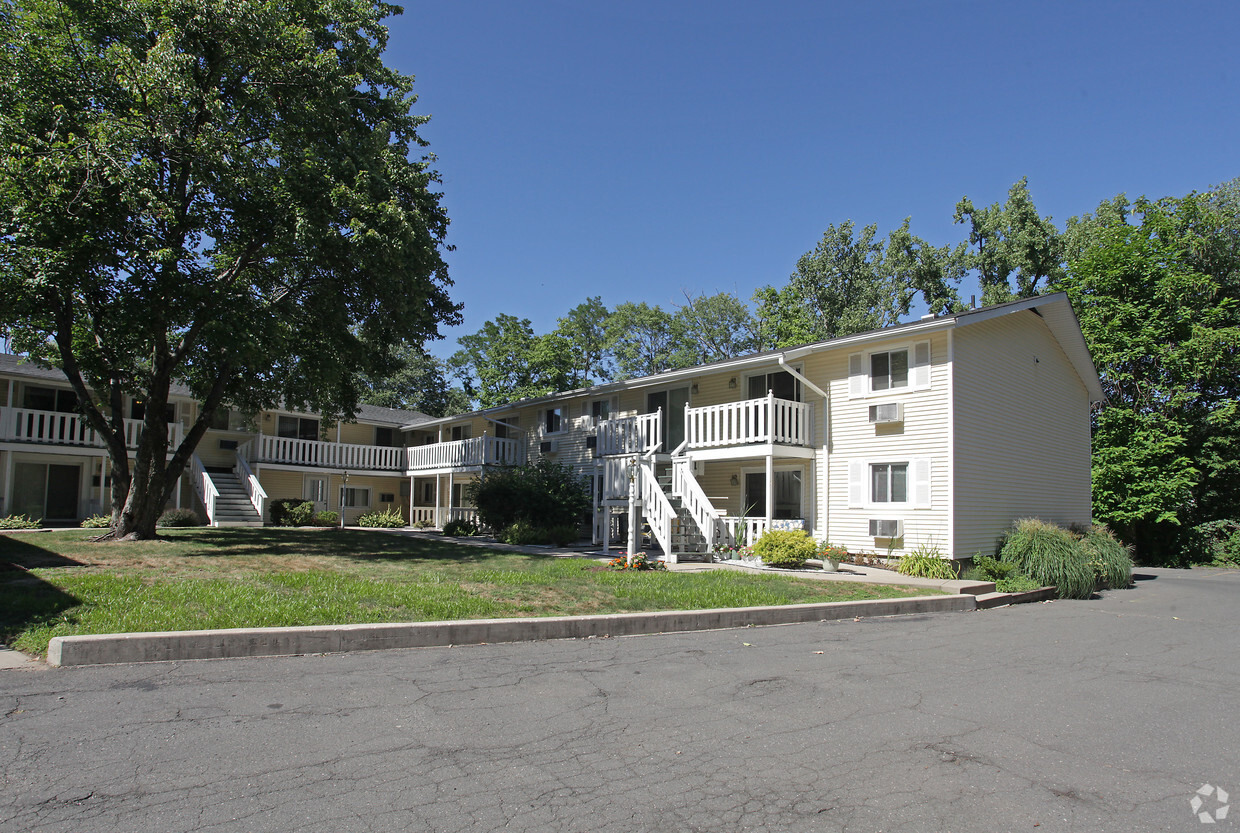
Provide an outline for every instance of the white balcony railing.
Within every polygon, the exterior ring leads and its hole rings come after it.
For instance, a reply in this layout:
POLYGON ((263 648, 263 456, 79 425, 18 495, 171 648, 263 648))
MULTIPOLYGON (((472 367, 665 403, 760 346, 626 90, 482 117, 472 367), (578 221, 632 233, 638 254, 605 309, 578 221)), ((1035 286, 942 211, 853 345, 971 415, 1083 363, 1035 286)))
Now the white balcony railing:
POLYGON ((406 470, 410 473, 421 471, 491 465, 516 465, 525 461, 525 444, 515 439, 499 438, 485 435, 481 437, 406 448, 407 460, 406 470))
MULTIPOLYGON (((0 440, 85 447, 103 448, 107 445, 83 416, 73 413, 45 411, 25 408, 3 407, 0 411, 0 440)), ((124 423, 126 448, 137 448, 139 436, 144 424, 141 420, 125 419, 124 423)), ((181 443, 182 427, 178 421, 168 425, 170 453, 181 443)))
POLYGON ((805 446, 812 446, 813 406, 807 403, 778 399, 770 395, 762 398, 695 408, 686 406, 685 413, 686 440, 689 448, 703 448, 761 443, 772 443, 805 446))
POLYGON ((660 407, 655 413, 604 420, 598 423, 596 434, 596 452, 598 456, 645 453, 662 442, 662 416, 660 407))
POLYGON ((405 448, 389 447, 287 438, 260 434, 237 451, 248 463, 289 464, 353 470, 405 471, 405 448))

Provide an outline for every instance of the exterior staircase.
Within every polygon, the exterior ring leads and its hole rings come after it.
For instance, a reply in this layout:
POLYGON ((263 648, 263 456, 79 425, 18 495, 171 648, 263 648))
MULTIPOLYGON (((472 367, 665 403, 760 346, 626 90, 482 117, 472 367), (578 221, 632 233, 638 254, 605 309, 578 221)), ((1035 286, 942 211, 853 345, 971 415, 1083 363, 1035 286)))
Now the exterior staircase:
POLYGON ((212 472, 208 474, 218 493, 215 502, 215 510, 214 517, 210 518, 210 525, 219 527, 236 526, 261 527, 263 522, 248 496, 244 487, 233 472, 212 472))
POLYGON ((675 495, 672 489, 672 474, 659 475, 657 479, 660 488, 667 497, 675 512, 671 527, 671 550, 675 555, 677 562, 710 562, 714 559, 706 543, 706 539, 701 530, 689 511, 683 504, 681 497, 675 495))

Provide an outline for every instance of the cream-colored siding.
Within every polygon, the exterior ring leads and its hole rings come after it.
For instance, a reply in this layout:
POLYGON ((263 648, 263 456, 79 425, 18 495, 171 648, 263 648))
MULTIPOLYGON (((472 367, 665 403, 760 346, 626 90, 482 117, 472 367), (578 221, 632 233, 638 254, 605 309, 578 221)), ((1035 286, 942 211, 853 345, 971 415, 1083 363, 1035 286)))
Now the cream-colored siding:
POLYGON ((826 379, 831 396, 829 448, 823 493, 821 510, 828 523, 817 531, 820 536, 854 551, 903 553, 920 546, 937 547, 946 556, 950 551, 950 473, 948 336, 944 333, 900 337, 868 343, 862 348, 833 350, 807 359, 807 376, 821 386, 826 379), (909 387, 850 397, 849 380, 849 355, 859 352, 868 373, 870 353, 909 348, 911 358, 917 342, 930 340, 929 387, 914 389, 911 369, 909 387), (869 465, 875 463, 909 463, 909 504, 872 504, 869 500, 869 465), (913 508, 913 462, 920 459, 930 460, 930 499, 928 508, 913 508), (904 405, 904 422, 886 425, 869 423, 869 406, 888 402, 904 405), (895 519, 904 521, 904 539, 890 540, 869 536, 869 519, 895 519), (852 463, 864 464, 866 481, 864 506, 850 506, 850 467, 852 463))
POLYGON ((1086 388, 1042 319, 1029 310, 957 328, 955 332, 954 353, 955 528, 957 557, 993 553, 998 539, 1015 518, 1034 516, 1060 524, 1087 523, 1091 517, 1089 399, 1086 388))

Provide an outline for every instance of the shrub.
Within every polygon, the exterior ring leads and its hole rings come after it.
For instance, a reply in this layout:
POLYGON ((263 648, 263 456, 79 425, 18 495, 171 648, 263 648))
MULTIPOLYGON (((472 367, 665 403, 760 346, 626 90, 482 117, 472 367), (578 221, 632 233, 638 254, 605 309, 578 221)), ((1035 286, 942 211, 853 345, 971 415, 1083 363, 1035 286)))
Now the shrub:
POLYGON ((415 521, 411 524, 412 528, 421 530, 429 528, 433 526, 433 522, 425 519, 420 519, 415 521))
POLYGON ((1109 587, 1115 589, 1126 588, 1131 584, 1132 560, 1129 548, 1117 540, 1106 526, 1095 524, 1082 533, 1079 544, 1096 577, 1104 582, 1109 587))
POLYGON ((1000 560, 1014 563, 1020 571, 1043 586, 1056 585, 1060 598, 1089 598, 1097 585, 1095 573, 1077 537, 1062 527, 1033 518, 1026 518, 1016 522, 1003 541, 999 554, 1000 560))
POLYGON ((945 580, 955 579, 957 575, 951 563, 943 557, 938 547, 929 547, 921 544, 917 549, 899 558, 895 571, 904 575, 945 580))
POLYGON ((199 525, 199 519, 194 511, 187 509, 171 509, 164 512, 158 519, 156 523, 156 527, 194 527, 199 525))
POLYGON ((404 528, 405 520, 400 510, 389 507, 382 511, 376 510, 362 514, 357 521, 358 526, 372 528, 404 528))
POLYGON ((1036 580, 1022 574, 1017 573, 1008 577, 995 580, 996 591, 1003 593, 1012 593, 1025 592, 1037 589, 1041 586, 1036 580))
POLYGON ((0 517, 0 529, 36 529, 41 528, 41 520, 35 520, 30 518, 25 515, 8 515, 10 516, 0 517))
POLYGON ((1240 521, 1229 519, 1221 519, 1200 524, 1192 528, 1189 533, 1191 560, 1195 562, 1208 562, 1217 566, 1232 567, 1240 567, 1240 521))
POLYGON ((524 521, 518 521, 499 531, 496 537, 499 541, 512 545, 525 546, 546 544, 551 542, 547 530, 524 521))
POLYGON ((1017 565, 978 553, 974 556, 972 566, 966 575, 971 579, 981 581, 998 582, 1019 575, 1017 565))
POLYGON ((566 524, 548 527, 546 531, 550 543, 556 546, 563 547, 569 546, 577 542, 580 537, 579 527, 575 524, 566 524))
POLYGON ((333 527, 338 525, 340 521, 340 516, 338 512, 330 510, 316 512, 313 517, 313 523, 317 526, 329 526, 333 527))
POLYGON ((300 499, 279 499, 269 502, 271 523, 275 526, 308 526, 314 522, 315 512, 314 503, 300 499))
POLYGON ((99 529, 111 527, 111 516, 104 514, 98 514, 88 517, 81 521, 80 528, 97 528, 99 529))
POLYGON ((471 519, 465 518, 451 520, 444 524, 442 532, 443 535, 453 537, 466 537, 479 535, 480 531, 478 524, 471 519))
POLYGON ((793 569, 803 568, 808 559, 816 556, 818 552, 818 544, 802 530, 767 530, 754 544, 752 553, 762 559, 764 565, 774 567, 793 569))
POLYGON ((520 520, 545 529, 570 525, 575 527, 591 509, 590 491, 586 481, 568 466, 543 458, 536 462, 519 466, 490 469, 466 486, 466 496, 477 507, 479 523, 493 530, 504 530, 520 520))

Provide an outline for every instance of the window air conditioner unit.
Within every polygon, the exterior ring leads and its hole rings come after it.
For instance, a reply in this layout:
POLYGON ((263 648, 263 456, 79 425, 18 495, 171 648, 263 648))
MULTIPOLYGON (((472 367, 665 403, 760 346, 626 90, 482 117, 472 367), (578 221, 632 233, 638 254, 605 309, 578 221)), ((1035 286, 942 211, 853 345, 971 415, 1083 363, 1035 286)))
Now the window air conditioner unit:
POLYGON ((586 449, 597 449, 597 436, 591 435, 586 438, 586 449))
POLYGON ((540 443, 540 453, 545 454, 559 452, 560 440, 553 440, 551 441, 544 441, 540 443))
POLYGON ((903 523, 901 520, 889 519, 869 519, 869 534, 871 537, 888 538, 898 538, 903 536, 903 523))
POLYGON ((903 403, 885 403, 869 406, 869 422, 877 424, 886 423, 898 423, 904 421, 903 410, 903 403))

